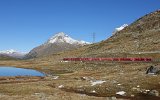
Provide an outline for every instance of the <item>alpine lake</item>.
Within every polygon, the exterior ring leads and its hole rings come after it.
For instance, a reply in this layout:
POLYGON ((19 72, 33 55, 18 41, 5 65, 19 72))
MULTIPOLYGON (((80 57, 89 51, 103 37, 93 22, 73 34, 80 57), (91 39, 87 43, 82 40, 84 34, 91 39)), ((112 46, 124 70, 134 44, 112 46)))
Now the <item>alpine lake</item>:
POLYGON ((8 66, 0 66, 0 77, 8 77, 23 76, 37 76, 44 77, 45 75, 45 74, 36 70, 30 69, 19 68, 8 66))

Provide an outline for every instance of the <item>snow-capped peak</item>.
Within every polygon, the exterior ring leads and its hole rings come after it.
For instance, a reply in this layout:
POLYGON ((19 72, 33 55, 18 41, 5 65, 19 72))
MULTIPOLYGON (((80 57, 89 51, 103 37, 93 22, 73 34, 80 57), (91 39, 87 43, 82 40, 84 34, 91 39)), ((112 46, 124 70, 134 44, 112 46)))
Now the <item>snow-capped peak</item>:
POLYGON ((11 49, 10 50, 6 50, 0 51, 0 54, 11 54, 17 52, 15 50, 11 49))
POLYGON ((54 34, 56 35, 52 37, 64 36, 63 37, 68 35, 64 35, 66 34, 63 32, 58 32, 60 33, 54 34))
POLYGON ((123 25, 117 28, 116 27, 113 33, 112 32, 113 35, 122 30, 129 25, 127 24, 123 24, 123 25))
POLYGON ((21 58, 25 56, 27 53, 23 52, 19 52, 15 50, 11 49, 10 50, 6 50, 0 51, 0 55, 5 55, 17 58, 21 58))
POLYGON ((81 41, 76 40, 70 37, 63 32, 59 32, 61 33, 58 33, 51 37, 47 42, 47 44, 53 43, 51 44, 56 43, 65 43, 74 44, 78 44, 82 45, 91 44, 89 42, 81 41))

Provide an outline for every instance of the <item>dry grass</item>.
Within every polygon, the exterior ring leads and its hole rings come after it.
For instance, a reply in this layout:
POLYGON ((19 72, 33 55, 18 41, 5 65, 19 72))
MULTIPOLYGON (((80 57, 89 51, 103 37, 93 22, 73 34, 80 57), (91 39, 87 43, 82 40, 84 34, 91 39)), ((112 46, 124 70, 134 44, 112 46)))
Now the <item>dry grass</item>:
POLYGON ((98 99, 98 98, 103 100, 105 97, 109 97, 114 96, 119 97, 115 92, 121 91, 125 91, 126 93, 125 99, 126 98, 134 98, 130 96, 135 94, 135 98, 140 96, 139 95, 140 91, 134 89, 135 87, 136 89, 139 84, 139 90, 144 90, 148 89, 150 90, 155 89, 159 91, 160 91, 160 79, 158 74, 158 76, 146 75, 145 72, 147 67, 151 65, 154 65, 156 63, 115 63, 109 62, 111 63, 103 62, 69 62, 67 63, 63 62, 59 62, 55 58, 55 61, 51 62, 39 59, 38 60, 18 61, 2 61, 1 60, 0 65, 13 66, 25 68, 30 68, 39 70, 47 73, 51 76, 47 76, 43 79, 39 78, 30 78, 28 79, 23 77, 21 81, 16 81, 16 78, 0 78, 0 83, 7 81, 7 83, 5 84, 0 84, 0 93, 4 95, 0 97, 16 98, 20 99, 21 98, 27 98, 26 100, 30 97, 40 100, 40 96, 47 98, 51 100, 55 98, 58 98, 54 100, 58 100, 59 97, 63 100, 75 100, 73 99, 79 100, 83 100, 98 99), (91 80, 102 80, 107 81, 104 83, 99 85, 91 86, 91 80), (54 79, 53 75, 55 75, 60 77, 58 79, 54 79), (63 88, 59 88, 60 84, 61 85, 65 86, 63 88), (87 77, 88 79, 87 80, 83 79, 83 77, 87 77), (96 91, 96 93, 92 93, 92 91, 96 91), (117 84, 121 84, 122 85, 117 85, 117 84))

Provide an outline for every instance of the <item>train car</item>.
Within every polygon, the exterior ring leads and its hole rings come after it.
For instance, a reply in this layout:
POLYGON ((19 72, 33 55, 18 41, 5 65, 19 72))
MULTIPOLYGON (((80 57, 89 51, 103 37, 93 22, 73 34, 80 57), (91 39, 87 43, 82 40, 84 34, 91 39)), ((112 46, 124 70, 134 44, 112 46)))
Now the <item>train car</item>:
POLYGON ((154 60, 151 58, 63 58, 63 61, 108 61, 121 62, 125 62, 123 61, 128 62, 149 62, 154 60))

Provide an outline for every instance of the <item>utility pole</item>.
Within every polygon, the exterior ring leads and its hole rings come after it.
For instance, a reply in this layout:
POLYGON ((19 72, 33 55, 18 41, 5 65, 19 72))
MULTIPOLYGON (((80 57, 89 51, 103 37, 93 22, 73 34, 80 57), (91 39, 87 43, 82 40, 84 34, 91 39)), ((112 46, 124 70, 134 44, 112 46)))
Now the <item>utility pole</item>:
POLYGON ((97 34, 93 32, 92 37, 93 35, 93 43, 95 43, 96 35, 97 34))

